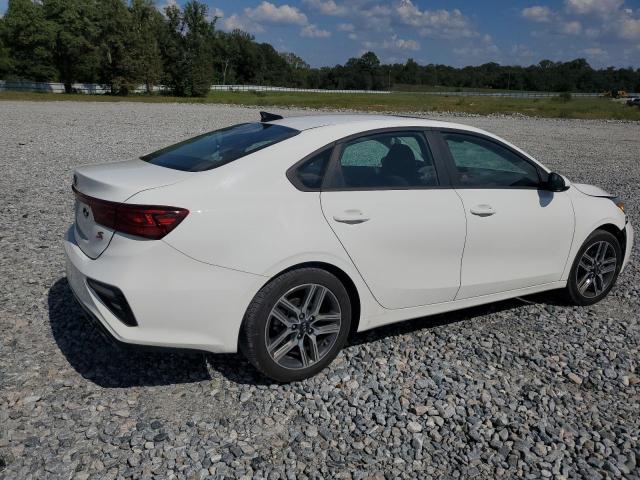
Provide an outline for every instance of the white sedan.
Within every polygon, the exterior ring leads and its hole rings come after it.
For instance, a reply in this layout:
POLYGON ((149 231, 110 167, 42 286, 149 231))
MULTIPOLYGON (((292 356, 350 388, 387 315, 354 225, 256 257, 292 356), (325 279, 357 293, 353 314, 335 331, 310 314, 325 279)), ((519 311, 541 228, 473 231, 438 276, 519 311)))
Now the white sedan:
POLYGON ((468 126, 414 118, 361 115, 327 115, 284 118, 263 112, 261 122, 242 124, 211 132, 132 161, 81 167, 75 171, 76 221, 65 237, 68 281, 78 300, 109 334, 123 342, 227 352, 242 351, 257 369, 277 381, 293 381, 314 375, 332 361, 352 331, 363 331, 391 323, 548 290, 562 289, 568 301, 580 305, 594 304, 608 294, 629 258, 634 235, 620 201, 595 186, 576 184, 552 172, 517 147, 489 133, 468 126))

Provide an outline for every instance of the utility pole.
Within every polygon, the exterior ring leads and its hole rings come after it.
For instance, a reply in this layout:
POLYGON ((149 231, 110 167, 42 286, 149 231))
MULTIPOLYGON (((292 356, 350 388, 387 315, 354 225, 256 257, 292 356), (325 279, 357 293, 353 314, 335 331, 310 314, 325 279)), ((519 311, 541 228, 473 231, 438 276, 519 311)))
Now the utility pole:
POLYGON ((226 85, 226 73, 229 61, 229 59, 225 59, 223 73, 223 85, 226 85))

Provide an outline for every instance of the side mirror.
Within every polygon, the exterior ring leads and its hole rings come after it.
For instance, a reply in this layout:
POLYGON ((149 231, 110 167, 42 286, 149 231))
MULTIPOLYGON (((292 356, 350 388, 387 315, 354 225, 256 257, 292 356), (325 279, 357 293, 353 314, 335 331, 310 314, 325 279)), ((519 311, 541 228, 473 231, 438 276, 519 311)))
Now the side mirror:
POLYGON ((546 185, 546 189, 552 192, 559 192, 566 191, 568 188, 562 176, 554 172, 549 173, 546 185))

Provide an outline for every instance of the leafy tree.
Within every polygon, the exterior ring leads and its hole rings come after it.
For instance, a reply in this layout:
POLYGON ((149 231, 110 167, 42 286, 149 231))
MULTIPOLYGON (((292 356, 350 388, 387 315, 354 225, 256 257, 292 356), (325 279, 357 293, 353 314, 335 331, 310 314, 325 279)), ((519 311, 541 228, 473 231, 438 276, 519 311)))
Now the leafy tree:
POLYGON ((162 77, 163 69, 159 38, 163 27, 164 20, 160 12, 156 9, 152 0, 133 0, 131 7, 132 25, 133 29, 132 33, 133 37, 132 44, 133 70, 132 74, 135 80, 144 83, 148 94, 151 90, 152 86, 159 83, 162 77))
POLYGON ((185 90, 184 85, 184 78, 182 74, 182 68, 184 64, 184 55, 181 12, 179 8, 175 5, 171 5, 165 8, 165 12, 166 20, 160 30, 158 40, 159 47, 163 63, 163 76, 162 80, 171 90, 175 95, 184 95, 185 90))
POLYGON ((194 96, 204 96, 210 91, 210 87, 213 82, 213 46, 215 18, 211 21, 207 20, 208 6, 196 0, 191 0, 185 5, 182 16, 183 30, 187 32, 184 37, 185 58, 186 94, 194 96))
POLYGON ((14 75, 19 78, 40 81, 49 81, 57 79, 57 73, 53 60, 53 49, 55 41, 55 26, 45 18, 42 5, 31 0, 9 0, 7 10, 3 19, 6 45, 9 49, 14 75))
POLYGON ((294 53, 286 52, 288 53, 280 53, 280 55, 286 63, 286 71, 289 81, 284 81, 295 87, 309 87, 309 77, 311 69, 308 63, 294 53))
POLYGON ((165 28, 161 34, 160 49, 164 58, 165 80, 175 94, 191 96, 202 96, 207 94, 214 80, 213 59, 215 36, 215 18, 211 21, 207 20, 208 6, 195 0, 190 0, 181 11, 175 4, 164 9, 167 18, 165 28))
POLYGON ((291 52, 279 53, 285 61, 292 69, 297 70, 306 70, 310 69, 309 64, 297 55, 291 52))
POLYGON ((99 50, 100 59, 99 74, 102 83, 110 86, 111 93, 126 95, 132 89, 135 79, 136 68, 133 53, 134 49, 133 26, 132 15, 123 0, 101 0, 98 16, 98 23, 100 31, 99 50))
POLYGON ((253 37, 249 34, 238 30, 234 30, 228 35, 221 37, 227 44, 226 50, 231 61, 233 76, 236 83, 252 83, 257 79, 258 52, 253 37))
POLYGON ((542 91, 583 91, 640 90, 640 70, 632 68, 610 68, 595 70, 582 58, 564 62, 545 60, 529 67, 501 65, 494 62, 460 68, 435 64, 420 65, 414 59, 383 66, 374 52, 368 52, 341 65, 312 68, 301 58, 293 53, 279 53, 272 45, 256 42, 252 35, 238 30, 229 33, 214 30, 217 18, 210 19, 207 5, 200 1, 190 0, 181 8, 174 4, 161 13, 154 7, 154 0, 9 0, 7 13, 0 20, 0 76, 43 81, 62 80, 68 92, 73 82, 100 82, 110 86, 112 93, 127 94, 135 86, 145 83, 148 93, 156 83, 164 83, 177 95, 206 95, 212 83, 219 82, 338 89, 382 89, 394 84, 397 88, 418 89, 424 86, 442 86, 453 89, 472 88, 520 89, 542 91))
POLYGON ((98 27, 96 23, 97 5, 93 0, 44 0, 42 4, 46 19, 53 25, 54 41, 52 53, 54 62, 58 72, 60 80, 64 83, 66 92, 70 94, 73 81, 95 81, 99 61, 98 50, 96 46, 98 35, 98 27))
POLYGON ((10 75, 13 70, 13 62, 11 57, 11 53, 6 43, 6 30, 4 18, 0 18, 0 78, 5 78, 10 75))

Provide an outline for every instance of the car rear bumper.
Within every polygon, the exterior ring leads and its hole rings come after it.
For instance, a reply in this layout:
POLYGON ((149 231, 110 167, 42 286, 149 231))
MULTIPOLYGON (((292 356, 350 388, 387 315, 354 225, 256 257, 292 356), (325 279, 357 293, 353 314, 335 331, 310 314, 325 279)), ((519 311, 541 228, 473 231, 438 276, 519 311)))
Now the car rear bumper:
POLYGON ((245 310, 255 294, 266 281, 266 277, 215 266, 194 260, 161 241, 148 241, 133 239, 117 234, 113 238, 109 247, 98 259, 93 260, 82 252, 75 240, 73 229, 69 229, 64 239, 67 279, 76 298, 86 311, 116 340, 127 343, 180 348, 191 348, 221 353, 236 352, 238 333, 245 310), (127 326, 108 308, 87 283, 87 278, 117 287, 122 291, 137 321, 138 326, 127 326))
POLYGON ((622 269, 623 271, 627 264, 629 263, 633 247, 634 241, 634 230, 630 222, 627 221, 625 226, 626 246, 622 269))

